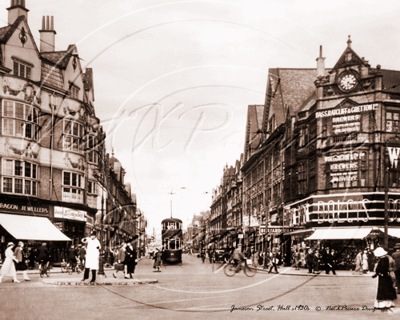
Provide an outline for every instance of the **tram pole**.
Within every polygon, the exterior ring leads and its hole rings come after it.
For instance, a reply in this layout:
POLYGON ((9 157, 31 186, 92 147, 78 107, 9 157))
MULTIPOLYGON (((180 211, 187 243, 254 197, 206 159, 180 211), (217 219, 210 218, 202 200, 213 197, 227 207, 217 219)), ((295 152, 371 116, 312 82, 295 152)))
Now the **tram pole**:
POLYGON ((384 195, 385 193, 384 200, 384 242, 385 250, 388 250, 388 180, 389 172, 387 165, 385 165, 384 168, 384 195))

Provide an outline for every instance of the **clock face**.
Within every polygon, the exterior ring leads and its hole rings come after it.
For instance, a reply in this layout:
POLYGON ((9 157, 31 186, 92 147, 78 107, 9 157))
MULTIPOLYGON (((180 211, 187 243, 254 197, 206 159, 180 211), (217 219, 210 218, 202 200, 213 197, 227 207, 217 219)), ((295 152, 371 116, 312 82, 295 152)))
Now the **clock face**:
POLYGON ((349 91, 353 89, 356 85, 357 81, 355 76, 352 74, 345 74, 340 80, 340 81, 339 85, 341 89, 345 91, 349 91))

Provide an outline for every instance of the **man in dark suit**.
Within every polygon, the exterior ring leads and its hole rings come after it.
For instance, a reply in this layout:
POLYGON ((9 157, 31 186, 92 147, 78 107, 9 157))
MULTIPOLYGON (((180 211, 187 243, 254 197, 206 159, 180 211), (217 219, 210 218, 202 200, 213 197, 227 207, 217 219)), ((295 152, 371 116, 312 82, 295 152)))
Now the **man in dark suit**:
POLYGON ((331 249, 331 252, 327 254, 326 263, 327 263, 326 268, 326 274, 329 274, 331 270, 333 274, 336 275, 335 268, 336 270, 336 258, 337 260, 336 254, 334 250, 335 249, 331 249))

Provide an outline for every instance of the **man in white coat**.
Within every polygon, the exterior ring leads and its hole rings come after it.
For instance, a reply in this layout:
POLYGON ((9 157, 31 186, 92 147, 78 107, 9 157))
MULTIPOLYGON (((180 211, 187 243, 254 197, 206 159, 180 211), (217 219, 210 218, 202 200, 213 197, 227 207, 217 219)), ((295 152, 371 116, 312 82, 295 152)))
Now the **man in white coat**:
POLYGON ((96 237, 96 231, 92 231, 91 236, 83 239, 81 241, 87 245, 86 252, 86 263, 85 267, 84 278, 80 281, 84 281, 89 278, 89 270, 92 270, 92 278, 90 282, 94 283, 96 279, 96 271, 98 270, 99 266, 99 257, 100 243, 96 237))

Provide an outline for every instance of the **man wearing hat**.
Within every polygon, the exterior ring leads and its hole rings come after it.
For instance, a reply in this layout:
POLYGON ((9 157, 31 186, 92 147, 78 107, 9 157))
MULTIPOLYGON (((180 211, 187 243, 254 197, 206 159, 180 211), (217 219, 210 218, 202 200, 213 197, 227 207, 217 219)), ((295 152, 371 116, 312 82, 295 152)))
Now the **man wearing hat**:
POLYGON ((96 232, 97 231, 93 230, 90 237, 89 237, 82 239, 83 240, 81 241, 87 245, 86 254, 86 260, 84 276, 82 280, 80 281, 84 281, 89 278, 89 272, 91 269, 92 273, 92 278, 90 282, 93 283, 96 281, 96 273, 99 267, 99 257, 100 243, 98 239, 96 237, 96 232))
POLYGON ((396 281, 397 293, 399 293, 400 295, 400 243, 399 243, 395 245, 395 250, 396 250, 392 255, 393 258, 395 262, 395 268, 394 273, 395 271, 396 281))
POLYGON ((16 271, 14 262, 15 258, 13 250, 14 246, 15 246, 13 242, 8 242, 7 247, 5 254, 5 260, 0 273, 0 283, 2 282, 2 278, 5 276, 9 276, 13 277, 13 281, 14 283, 18 283, 19 282, 16 277, 16 271))

